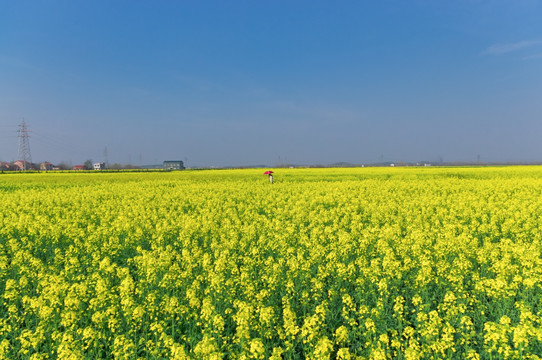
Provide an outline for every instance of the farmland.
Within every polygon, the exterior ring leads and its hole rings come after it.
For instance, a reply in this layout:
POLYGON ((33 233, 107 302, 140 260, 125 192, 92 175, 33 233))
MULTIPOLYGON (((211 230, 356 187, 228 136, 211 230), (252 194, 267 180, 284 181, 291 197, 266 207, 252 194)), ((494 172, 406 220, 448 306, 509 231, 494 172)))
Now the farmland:
POLYGON ((133 359, 333 359, 466 359, 537 359, 542 350, 542 168, 534 167, 438 168, 283 169, 276 171, 275 183, 270 185, 262 170, 224 170, 160 173, 0 174, 0 359, 87 359, 104 358, 133 359))

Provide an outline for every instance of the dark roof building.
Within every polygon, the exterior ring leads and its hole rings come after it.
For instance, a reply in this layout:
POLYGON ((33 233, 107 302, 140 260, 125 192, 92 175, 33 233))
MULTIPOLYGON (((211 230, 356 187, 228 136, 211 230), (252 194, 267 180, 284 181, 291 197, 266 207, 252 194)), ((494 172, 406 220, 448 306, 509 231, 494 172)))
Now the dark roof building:
POLYGON ((164 161, 163 164, 163 169, 166 170, 181 170, 185 169, 183 162, 184 161, 176 160, 174 161, 164 161))

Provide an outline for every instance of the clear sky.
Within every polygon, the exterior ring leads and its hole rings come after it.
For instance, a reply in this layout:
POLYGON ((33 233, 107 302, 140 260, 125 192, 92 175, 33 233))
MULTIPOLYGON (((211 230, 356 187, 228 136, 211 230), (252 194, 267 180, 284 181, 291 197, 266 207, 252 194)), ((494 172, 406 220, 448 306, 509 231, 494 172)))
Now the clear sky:
POLYGON ((302 164, 327 164, 342 161, 356 163, 414 161, 490 161, 542 161, 542 0, 278 1, 101 1, 24 1, 0 0, 0 161, 17 159, 17 126, 24 117, 31 131, 30 145, 33 161, 103 161, 106 147, 109 162, 152 164, 175 159, 186 160, 188 166, 217 166, 289 163, 302 164))

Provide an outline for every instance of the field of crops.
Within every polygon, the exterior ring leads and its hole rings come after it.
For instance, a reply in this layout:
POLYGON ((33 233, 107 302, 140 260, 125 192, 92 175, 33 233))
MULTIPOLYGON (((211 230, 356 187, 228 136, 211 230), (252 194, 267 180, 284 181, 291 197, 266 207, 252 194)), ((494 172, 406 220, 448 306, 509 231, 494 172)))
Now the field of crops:
POLYGON ((538 359, 542 351, 542 167, 505 167, 501 168, 418 168, 294 169, 276 170, 275 183, 271 185, 262 170, 225 170, 160 173, 0 174, 0 358, 15 359, 162 359, 509 359, 538 359))

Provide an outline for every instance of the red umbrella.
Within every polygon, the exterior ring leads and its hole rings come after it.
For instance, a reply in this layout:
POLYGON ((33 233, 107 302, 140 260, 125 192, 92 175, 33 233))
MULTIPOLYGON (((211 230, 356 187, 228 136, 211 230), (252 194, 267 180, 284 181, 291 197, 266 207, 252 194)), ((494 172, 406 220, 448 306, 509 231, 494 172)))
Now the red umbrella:
POLYGON ((263 173, 265 174, 263 175, 269 175, 275 172, 271 171, 267 171, 263 173))

